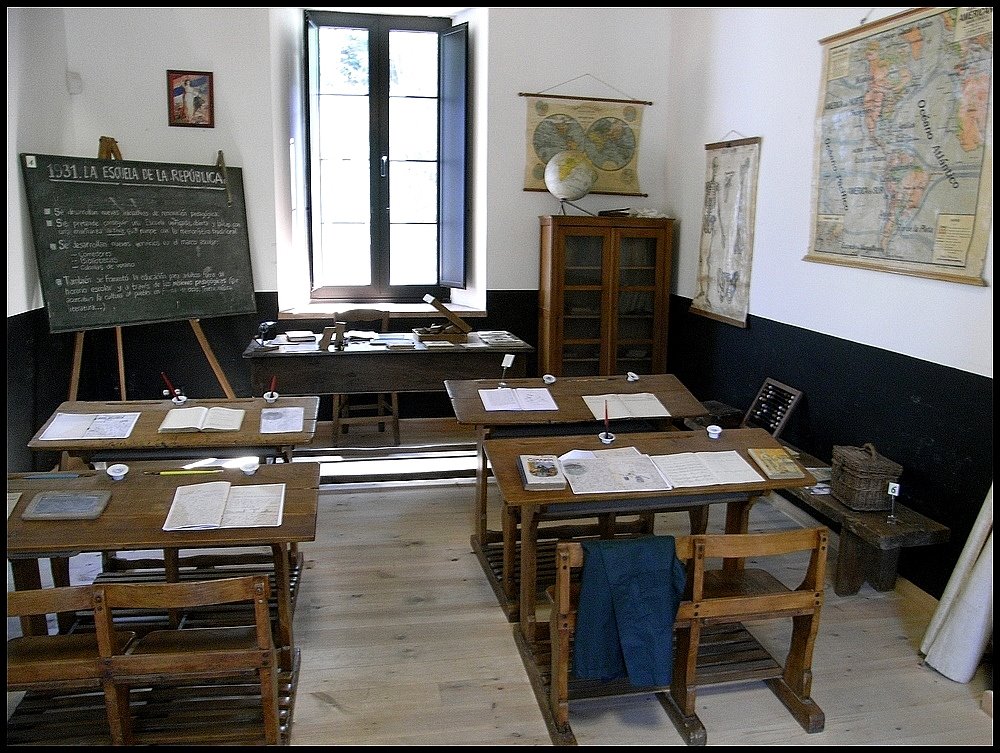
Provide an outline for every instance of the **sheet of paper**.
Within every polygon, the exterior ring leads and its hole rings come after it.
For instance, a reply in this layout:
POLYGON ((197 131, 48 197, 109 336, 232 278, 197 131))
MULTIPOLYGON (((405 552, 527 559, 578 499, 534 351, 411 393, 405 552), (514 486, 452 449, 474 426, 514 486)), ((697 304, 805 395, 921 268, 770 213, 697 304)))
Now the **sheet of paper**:
POLYGON ((308 352, 318 351, 318 342, 308 342, 306 343, 295 343, 279 345, 278 350, 279 353, 285 353, 308 352))
POLYGON ((282 522, 285 484, 274 484, 241 486, 235 485, 230 488, 220 527, 227 528, 262 527, 267 526, 280 526, 282 522))
POLYGON ((219 527, 224 513, 228 491, 231 485, 227 482, 221 481, 181 486, 177 488, 163 528, 164 531, 209 529, 219 527))
POLYGON ((735 451, 721 451, 719 452, 681 453, 653 456, 653 462, 674 487, 689 487, 761 482, 765 480, 735 451))
POLYGON ((669 417, 669 413, 656 396, 651 393, 639 393, 635 394, 610 394, 586 396, 581 396, 597 420, 605 420, 605 405, 609 419, 652 417, 669 417))
POLYGON ((631 492, 668 490, 672 488, 649 457, 641 454, 635 455, 625 455, 584 458, 563 462, 562 467, 574 494, 631 492))
POLYGON ((261 413, 260 434, 303 432, 304 426, 304 407, 282 407, 280 408, 264 408, 261 413))
POLYGON ((41 436, 40 440, 51 440, 82 439, 94 418, 94 414, 57 413, 41 436))
POLYGON ((558 410, 558 407, 547 388, 521 388, 515 389, 503 388, 495 389, 480 389, 479 393, 485 409, 489 411, 525 411, 558 410))
POLYGON ((126 438, 130 436, 133 429, 141 414, 137 412, 129 412, 126 413, 96 414, 86 431, 83 438, 90 439, 111 439, 126 438))

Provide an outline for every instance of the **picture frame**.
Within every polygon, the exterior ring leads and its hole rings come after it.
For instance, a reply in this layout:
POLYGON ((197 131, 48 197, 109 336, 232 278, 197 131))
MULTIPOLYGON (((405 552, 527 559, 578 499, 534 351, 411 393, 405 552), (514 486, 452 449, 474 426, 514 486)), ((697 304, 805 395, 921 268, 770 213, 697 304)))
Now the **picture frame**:
POLYGON ((167 70, 167 101, 169 126, 208 128, 214 128, 214 88, 213 73, 202 71, 167 70))

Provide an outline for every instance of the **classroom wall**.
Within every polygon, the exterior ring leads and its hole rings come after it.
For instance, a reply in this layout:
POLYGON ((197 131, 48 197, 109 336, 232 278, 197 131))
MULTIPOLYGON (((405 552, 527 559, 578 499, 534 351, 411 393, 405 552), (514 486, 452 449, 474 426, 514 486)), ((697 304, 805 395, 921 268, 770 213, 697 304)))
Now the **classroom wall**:
MULTIPOLYGON (((992 228, 983 288, 801 261, 809 238, 813 132, 821 63, 819 39, 903 8, 488 8, 473 8, 462 14, 472 31, 475 122, 473 279, 490 311, 489 327, 509 329, 530 342, 536 342, 539 215, 558 212, 558 203, 546 193, 523 192, 525 106, 520 91, 652 100, 646 111, 639 156, 643 197, 587 196, 580 203, 592 211, 622 205, 663 209, 678 219, 668 364, 699 397, 745 407, 766 375, 805 390, 807 402, 789 431, 809 451, 828 457, 831 445, 872 441, 908 470, 904 485, 918 495, 917 509, 953 527, 949 547, 907 552, 901 571, 930 592, 939 593, 992 479, 992 228), (695 287, 704 178, 704 145, 734 136, 762 136, 749 326, 741 330, 687 312, 695 287)), ((126 159, 208 164, 222 149, 228 164, 243 167, 258 316, 217 318, 202 323, 237 393, 246 388, 246 369, 239 356, 260 319, 277 316, 277 287, 302 239, 301 197, 292 195, 290 177, 301 159, 302 139, 295 126, 302 104, 295 85, 301 75, 301 8, 8 8, 8 469, 25 470, 42 461, 23 446, 67 392, 72 336, 48 334, 17 161, 20 151, 95 156, 100 136, 116 137, 126 159), (209 70, 216 76, 216 128, 171 128, 166 125, 165 70, 209 70), (69 94, 67 72, 79 75, 80 93, 69 94)), ((160 363, 181 369, 192 390, 207 396, 221 394, 186 322, 126 329, 127 387, 131 398, 155 397, 160 363)), ((114 347, 108 331, 88 334, 81 398, 114 399, 114 347)), ((414 408, 447 415, 447 407, 429 403, 414 408)))

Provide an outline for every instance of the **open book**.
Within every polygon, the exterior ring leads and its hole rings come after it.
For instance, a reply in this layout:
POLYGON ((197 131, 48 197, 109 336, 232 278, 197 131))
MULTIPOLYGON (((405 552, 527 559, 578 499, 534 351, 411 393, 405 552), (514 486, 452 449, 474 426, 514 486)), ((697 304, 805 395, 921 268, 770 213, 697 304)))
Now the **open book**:
POLYGON ((159 433, 188 432, 207 432, 236 431, 240 429, 245 412, 243 409, 234 409, 217 406, 210 408, 198 406, 187 408, 176 408, 169 410, 158 430, 159 433))
POLYGON ((140 415, 137 411, 125 413, 105 413, 91 414, 57 413, 39 439, 44 440, 89 439, 116 439, 129 437, 140 415))
POLYGON ((581 396, 597 420, 603 420, 605 416, 605 405, 607 409, 607 418, 612 419, 650 417, 669 417, 670 413, 653 393, 636 393, 634 394, 611 394, 588 396, 581 396))
POLYGON ((558 410, 558 407, 547 388, 498 388, 496 389, 480 389, 479 393, 485 409, 489 411, 525 411, 558 410))
POLYGON ((278 526, 282 524, 285 484, 245 485, 233 485, 225 481, 180 486, 176 489, 172 503, 163 527, 163 531, 278 526))
POLYGON ((673 487, 690 487, 761 482, 765 480, 735 451, 719 451, 717 452, 692 452, 653 456, 652 460, 673 487))

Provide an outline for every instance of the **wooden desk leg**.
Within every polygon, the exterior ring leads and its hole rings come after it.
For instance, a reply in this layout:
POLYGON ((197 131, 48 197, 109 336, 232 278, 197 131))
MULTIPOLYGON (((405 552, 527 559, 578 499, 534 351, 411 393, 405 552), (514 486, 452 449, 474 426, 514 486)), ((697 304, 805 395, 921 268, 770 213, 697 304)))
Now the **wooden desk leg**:
POLYGON ((507 605, 505 610, 508 614, 508 618, 517 619, 518 615, 519 591, 518 584, 515 577, 518 516, 516 509, 504 503, 501 511, 503 542, 502 547, 502 587, 507 605))
POLYGON ((473 514, 473 534, 481 545, 485 547, 488 523, 487 505, 488 493, 488 462, 485 454, 484 443, 488 435, 487 427, 479 426, 477 430, 477 458, 476 481, 476 496, 473 514))
POLYGON ((856 594, 867 580, 877 592, 891 591, 895 585, 900 549, 881 550, 867 543, 854 533, 842 525, 834 582, 834 591, 839 596, 846 596, 856 594))
MULTIPOLYGON (((746 533, 748 529, 750 510, 758 497, 749 497, 745 499, 727 503, 725 533, 746 533)), ((743 559, 725 559, 723 563, 723 571, 738 572, 744 569, 745 563, 743 559)))
POLYGON ((276 595, 278 618, 277 628, 280 647, 280 655, 281 669, 290 671, 293 667, 294 661, 294 642, 293 638, 289 554, 284 544, 273 544, 272 549, 275 571, 275 580, 278 593, 276 595))
MULTIPOLYGON (((14 590, 36 590, 41 588, 41 577, 38 560, 31 558, 9 559, 13 578, 14 590)), ((43 614, 20 618, 22 634, 26 636, 33 635, 46 635, 48 631, 46 618, 43 614)))
MULTIPOLYGON (((174 583, 179 581, 180 557, 178 548, 167 548, 163 550, 164 554, 164 575, 166 582, 174 583)), ((178 610, 170 610, 168 614, 170 627, 174 629, 179 628, 181 615, 178 610)))
POLYGON ((534 505, 522 506, 520 515, 521 533, 521 551, 519 619, 522 636, 533 646, 537 644, 536 623, 537 535, 539 522, 538 518, 539 512, 538 507, 534 505))
MULTIPOLYGON (((53 557, 49 560, 54 586, 61 587, 70 585, 70 570, 68 557, 53 557)), ((62 634, 68 633, 72 629, 75 619, 73 615, 69 613, 60 613, 56 616, 59 632, 62 634)))

